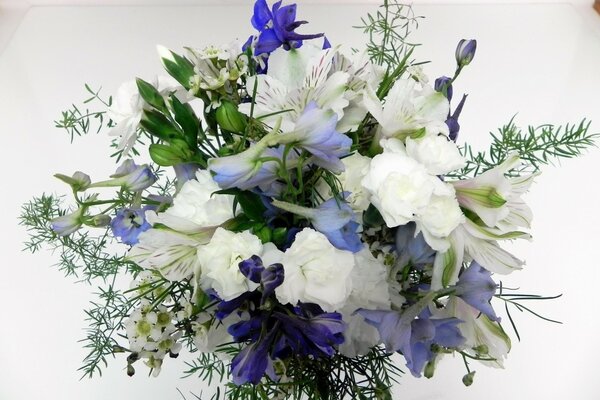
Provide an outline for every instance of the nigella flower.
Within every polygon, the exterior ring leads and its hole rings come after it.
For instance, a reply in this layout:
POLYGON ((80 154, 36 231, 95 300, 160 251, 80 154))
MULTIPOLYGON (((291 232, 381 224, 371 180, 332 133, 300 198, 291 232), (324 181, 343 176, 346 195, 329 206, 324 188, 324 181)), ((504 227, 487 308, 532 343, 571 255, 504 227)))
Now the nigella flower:
POLYGON ((497 287, 496 283, 491 278, 491 273, 485 269, 474 260, 469 267, 462 272, 456 285, 456 290, 454 294, 470 305, 484 314, 491 320, 499 322, 499 319, 490 303, 491 299, 495 294, 497 287))
MULTIPOLYGON (((336 198, 332 198, 321 204, 316 208, 308 208, 277 200, 273 200, 272 205, 281 209, 309 219, 316 230, 324 234, 332 245, 341 250, 346 250, 354 252, 358 252, 363 246, 357 231, 360 225, 355 220, 355 214, 350 205, 343 200, 336 198)), ((343 195, 347 198, 347 192, 343 195)))
POLYGON ((361 309, 356 312, 365 318, 366 322, 376 327, 385 346, 387 351, 400 351, 405 358, 407 367, 415 377, 419 377, 427 363, 434 359, 435 355, 430 348, 434 344, 449 348, 455 348, 461 346, 465 340, 457 326, 462 321, 455 318, 430 319, 427 312, 422 312, 420 318, 416 318, 412 312, 403 312, 379 310, 367 310, 361 309))
POLYGON ((150 208, 145 207, 143 208, 126 208, 118 210, 116 215, 112 220, 110 225, 113 233, 115 236, 120 238, 121 242, 131 246, 137 244, 139 240, 138 238, 141 233, 146 231, 152 227, 145 218, 145 211, 150 208))
POLYGON ((254 14, 251 20, 252 24, 259 32, 255 47, 255 55, 259 55, 265 53, 270 53, 281 46, 288 50, 294 48, 300 47, 303 40, 318 38, 323 36, 323 34, 309 34, 305 35, 294 32, 295 29, 307 22, 305 21, 296 21, 296 3, 281 7, 282 1, 279 1, 273 4, 272 9, 269 9, 266 0, 257 0, 254 6, 254 14))
POLYGON ((320 109, 315 102, 311 102, 306 107, 303 113, 296 122, 293 132, 279 134, 277 141, 281 144, 293 144, 304 149, 313 155, 312 159, 313 163, 329 170, 335 173, 341 173, 344 169, 344 165, 339 158, 349 154, 352 143, 352 139, 336 130, 337 121, 337 116, 333 111, 320 109))

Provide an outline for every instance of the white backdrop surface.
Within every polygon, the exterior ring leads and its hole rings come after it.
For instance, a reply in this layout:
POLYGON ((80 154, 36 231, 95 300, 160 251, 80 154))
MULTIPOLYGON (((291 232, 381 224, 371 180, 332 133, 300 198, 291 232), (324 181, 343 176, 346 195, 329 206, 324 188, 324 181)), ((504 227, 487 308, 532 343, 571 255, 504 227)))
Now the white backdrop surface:
MULTIPOLYGON (((245 38, 251 31, 249 6, 157 7, 43 7, 30 9, 0 57, 0 133, 2 137, 2 193, 0 203, 3 219, 0 247, 3 256, 0 300, 5 312, 0 325, 0 400, 61 399, 181 399, 175 388, 199 394, 204 384, 196 379, 179 380, 185 365, 179 360, 167 360, 160 378, 148 378, 141 367, 134 378, 125 376, 123 357, 112 360, 103 377, 80 381, 77 369, 84 354, 77 340, 83 337, 84 309, 95 287, 76 285, 51 266, 57 258, 45 252, 34 256, 20 252, 26 233, 16 223, 21 203, 43 192, 66 193, 64 185, 50 177, 55 172, 70 173, 80 169, 99 179, 114 171, 106 135, 89 135, 70 146, 68 136, 52 127, 61 110, 85 98, 83 83, 104 87, 104 93, 112 93, 121 82, 138 76, 149 80, 162 71, 154 50, 157 42, 173 49, 225 42, 234 37, 245 38)), ((523 291, 547 294, 563 293, 561 300, 533 305, 542 313, 565 322, 557 326, 520 314, 516 316, 523 342, 515 342, 504 371, 475 366, 477 373, 474 385, 465 389, 460 380, 464 372, 462 360, 447 358, 441 362, 432 381, 403 376, 395 398, 416 400, 543 399, 597 400, 600 396, 600 382, 597 378, 600 331, 598 285, 600 275, 597 256, 600 239, 600 151, 595 149, 583 158, 567 162, 560 168, 547 167, 527 198, 534 211, 533 243, 514 245, 514 252, 528 260, 526 268, 505 279, 507 286, 520 286, 523 291)), ((568 5, 416 5, 415 10, 426 17, 413 40, 422 43, 417 57, 432 60, 425 70, 433 77, 453 72, 455 45, 460 38, 478 38, 478 52, 472 65, 468 67, 454 88, 456 93, 466 92, 470 95, 461 120, 461 137, 482 150, 490 140, 488 134, 517 114, 517 123, 574 122, 586 116, 595 120, 593 128, 600 133, 600 35, 584 21, 600 24, 599 18, 568 5)), ((359 46, 364 38, 352 27, 372 5, 305 5, 299 9, 302 18, 312 21, 306 31, 325 31, 332 42, 359 46)))

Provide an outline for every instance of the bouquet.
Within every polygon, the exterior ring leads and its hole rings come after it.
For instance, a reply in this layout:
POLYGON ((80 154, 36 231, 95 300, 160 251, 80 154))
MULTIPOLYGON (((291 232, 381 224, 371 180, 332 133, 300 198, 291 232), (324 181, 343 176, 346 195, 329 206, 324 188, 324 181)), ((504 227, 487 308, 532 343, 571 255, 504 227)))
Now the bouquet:
POLYGON ((504 241, 529 238, 532 211, 522 199, 543 165, 578 155, 595 142, 586 120, 574 125, 518 128, 513 120, 491 135, 490 150, 478 151, 461 141, 459 118, 468 96, 455 96, 457 78, 476 56, 476 40, 461 40, 455 50, 455 73, 429 81, 407 38, 419 21, 410 7, 388 0, 359 26, 369 39, 364 49, 355 50, 328 41, 324 34, 300 34, 295 5, 256 0, 250 22, 257 31, 245 41, 176 52, 159 46, 158 52, 168 77, 127 82, 108 100, 87 84, 91 97, 84 103, 99 105, 99 110, 73 106, 56 123, 72 137, 105 128, 114 137, 112 157, 119 163, 113 176, 97 180, 82 172, 54 175, 71 188, 72 201, 46 193, 23 206, 21 221, 31 235, 26 247, 34 252, 45 246, 58 251, 60 269, 89 283, 100 283, 99 299, 86 310, 89 326, 84 342, 89 351, 81 369, 85 377, 100 373, 112 355, 120 359, 129 376, 142 369, 156 376, 181 353, 190 354, 186 375, 197 376, 212 386, 212 399, 391 399, 393 384, 403 371, 430 378, 441 359, 452 354, 465 360, 464 385, 474 382, 473 363, 500 368, 511 347, 506 321, 519 337, 510 310, 528 311, 546 320, 522 302, 552 298, 521 293, 502 287, 500 277, 521 269, 525 263, 502 247, 504 241), (507 312, 501 320, 496 304, 507 312))

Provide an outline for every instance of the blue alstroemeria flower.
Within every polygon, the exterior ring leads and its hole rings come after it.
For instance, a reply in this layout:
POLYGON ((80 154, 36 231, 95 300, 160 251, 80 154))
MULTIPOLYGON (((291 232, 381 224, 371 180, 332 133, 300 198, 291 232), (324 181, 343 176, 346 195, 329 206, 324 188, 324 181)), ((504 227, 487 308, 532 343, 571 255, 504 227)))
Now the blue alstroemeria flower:
POLYGON ((138 243, 138 238, 141 233, 151 228, 151 225, 146 221, 145 212, 149 207, 143 208, 128 208, 120 209, 112 220, 110 225, 113 233, 116 237, 120 238, 121 242, 128 245, 134 245, 138 243))
POLYGON ((397 228, 395 241, 396 247, 396 251, 399 257, 399 263, 403 265, 410 263, 413 267, 422 268, 423 266, 433 264, 436 253, 426 242, 421 232, 415 236, 416 226, 414 222, 410 222, 407 224, 397 228))
POLYGON ((469 267, 462 272, 455 287, 456 290, 454 294, 470 305, 484 314, 493 321, 500 321, 490 303, 491 299, 494 295, 498 285, 491 279, 491 273, 485 269, 474 260, 469 267))
POLYGON ((252 17, 251 22, 255 29, 259 32, 254 51, 256 55, 270 53, 282 46, 287 50, 300 47, 303 40, 313 39, 324 36, 321 34, 309 34, 305 35, 294 32, 296 28, 308 22, 305 21, 296 21, 296 3, 281 7, 282 1, 275 2, 270 10, 266 0, 257 0, 254 6, 254 14, 252 17))
POLYGON ((466 339, 461 335, 457 325, 463 321, 455 318, 432 319, 428 318, 427 313, 422 313, 421 317, 416 319, 412 316, 395 311, 375 310, 357 310, 358 314, 364 317, 366 322, 377 328, 382 341, 388 351, 398 351, 406 358, 406 365, 415 377, 419 377, 427 363, 436 356, 430 349, 433 344, 449 348, 455 348, 461 346, 466 339))

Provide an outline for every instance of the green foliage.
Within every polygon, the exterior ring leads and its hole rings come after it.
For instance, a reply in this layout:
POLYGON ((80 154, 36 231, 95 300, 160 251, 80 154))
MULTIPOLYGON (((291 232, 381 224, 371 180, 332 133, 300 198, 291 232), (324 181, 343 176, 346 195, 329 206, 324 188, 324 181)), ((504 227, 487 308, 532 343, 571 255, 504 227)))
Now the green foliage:
POLYGON ((86 107, 78 107, 73 103, 71 108, 62 112, 60 119, 54 121, 55 126, 64 130, 69 134, 71 143, 75 136, 82 136, 94 130, 97 134, 104 128, 110 128, 115 125, 113 121, 107 117, 107 113, 106 109, 112 105, 112 96, 105 100, 100 96, 101 88, 94 90, 87 84, 85 84, 85 90, 92 96, 83 101, 83 105, 92 104, 98 104, 102 107, 101 111, 92 110, 86 107), (96 125, 95 129, 92 128, 96 125))
POLYGON ((537 172, 544 165, 553 164, 563 158, 573 158, 582 154, 586 149, 596 146, 595 141, 600 135, 590 133, 590 122, 584 119, 577 124, 567 124, 563 126, 557 126, 548 124, 539 126, 529 126, 525 132, 514 123, 514 117, 508 123, 500 128, 497 133, 490 133, 492 141, 488 151, 475 152, 471 146, 466 143, 462 148, 462 152, 467 160, 466 166, 462 169, 446 175, 453 178, 462 178, 476 176, 500 164, 505 161, 509 153, 514 151, 518 152, 524 164, 509 172, 509 176, 518 176, 523 174, 537 172))

